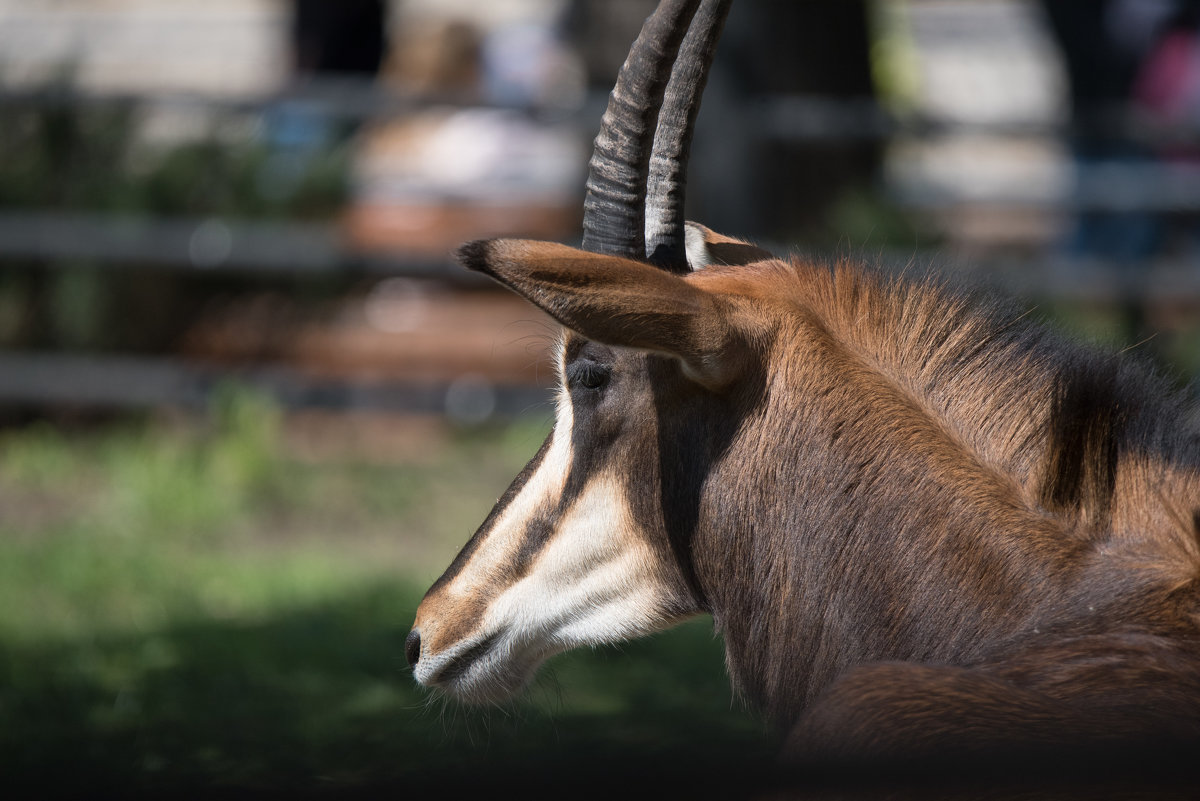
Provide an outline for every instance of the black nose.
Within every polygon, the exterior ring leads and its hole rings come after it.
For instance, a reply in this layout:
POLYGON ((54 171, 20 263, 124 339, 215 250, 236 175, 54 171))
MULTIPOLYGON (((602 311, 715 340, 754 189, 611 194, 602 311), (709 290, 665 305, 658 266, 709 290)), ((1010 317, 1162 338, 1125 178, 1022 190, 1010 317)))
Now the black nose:
POLYGON ((405 641, 405 655, 410 666, 415 667, 420 658, 421 644, 421 639, 419 630, 414 628, 408 635, 405 641))

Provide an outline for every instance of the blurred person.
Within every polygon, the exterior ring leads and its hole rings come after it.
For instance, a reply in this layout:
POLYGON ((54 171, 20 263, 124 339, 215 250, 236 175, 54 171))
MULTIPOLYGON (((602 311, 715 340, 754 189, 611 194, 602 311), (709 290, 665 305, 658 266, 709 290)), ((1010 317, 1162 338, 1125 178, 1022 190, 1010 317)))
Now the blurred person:
MULTIPOLYGON (((1132 92, 1137 109, 1163 126, 1174 126, 1192 133, 1200 123, 1200 0, 1175 3, 1172 12, 1160 27, 1160 31, 1142 64, 1132 92)), ((1200 161, 1200 152, 1194 144, 1168 142, 1157 151, 1166 161, 1194 166, 1200 161)))
POLYGON ((1116 270, 1127 341, 1159 346, 1148 326, 1144 287, 1149 259, 1172 252, 1175 228, 1191 229, 1184 246, 1196 254, 1196 225, 1192 214, 1171 209, 1162 203, 1174 188, 1196 184, 1198 163, 1195 151, 1134 136, 1133 124, 1137 119, 1159 126, 1195 125, 1200 118, 1200 0, 1042 0, 1043 10, 1061 49, 1068 80, 1071 114, 1069 141, 1076 169, 1076 195, 1083 203, 1062 246, 1068 256, 1108 263, 1116 270))
MULTIPOLYGON (((1144 182, 1152 178, 1167 152, 1131 135, 1130 112, 1139 112, 1161 122, 1195 122, 1200 115, 1200 51, 1197 47, 1198 0, 1043 0, 1043 9, 1062 54, 1068 80, 1071 115, 1070 145, 1078 173, 1080 197, 1093 202, 1099 187, 1119 186, 1124 196, 1148 195, 1144 182), (1106 184, 1114 176, 1119 183, 1106 184)), ((1070 256, 1093 258, 1129 265, 1159 254, 1167 244, 1167 221, 1161 211, 1149 208, 1103 209, 1087 206, 1079 211, 1065 248, 1070 256)), ((1123 201, 1106 190, 1104 200, 1123 201)))
POLYGON ((484 34, 478 25, 468 20, 451 17, 418 20, 406 25, 392 42, 380 71, 380 80, 386 86, 401 92, 438 96, 450 96, 466 102, 477 102, 481 100, 482 53, 484 34))
POLYGON ((450 9, 413 16, 393 39, 379 79, 385 87, 435 101, 402 114, 372 118, 357 139, 352 164, 353 203, 346 220, 350 240, 363 249, 424 253, 438 258, 481 230, 497 235, 568 238, 577 232, 588 145, 571 113, 582 103, 582 71, 574 52, 563 42, 558 13, 503 15, 488 22, 450 9))

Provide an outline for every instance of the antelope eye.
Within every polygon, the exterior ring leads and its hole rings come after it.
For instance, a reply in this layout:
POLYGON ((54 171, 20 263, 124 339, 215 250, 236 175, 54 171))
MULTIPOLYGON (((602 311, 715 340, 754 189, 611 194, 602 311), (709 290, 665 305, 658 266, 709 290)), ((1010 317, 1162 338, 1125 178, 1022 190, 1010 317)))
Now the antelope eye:
POLYGON ((611 375, 611 367, 588 360, 579 360, 567 366, 567 376, 568 384, 572 386, 579 386, 593 390, 599 389, 606 385, 611 375))

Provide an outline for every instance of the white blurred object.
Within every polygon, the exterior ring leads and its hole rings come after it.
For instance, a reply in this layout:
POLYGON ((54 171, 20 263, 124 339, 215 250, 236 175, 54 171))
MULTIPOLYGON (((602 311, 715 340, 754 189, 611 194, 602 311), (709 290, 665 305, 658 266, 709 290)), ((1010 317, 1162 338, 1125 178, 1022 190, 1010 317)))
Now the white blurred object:
POLYGON ((429 317, 431 311, 430 290, 425 282, 404 278, 389 278, 380 282, 367 296, 364 303, 364 314, 369 325, 376 330, 388 333, 406 333, 419 329, 429 317))
MULTIPOLYGON (((435 21, 411 19, 408 31, 441 31, 449 26, 470 27, 479 38, 476 94, 486 103, 503 107, 436 109, 415 116, 376 124, 364 132, 355 170, 356 196, 363 202, 407 201, 433 198, 453 201, 556 204, 577 199, 589 148, 576 126, 547 120, 545 114, 532 115, 516 109, 532 108, 542 112, 577 108, 583 102, 586 84, 581 61, 556 33, 557 6, 545 3, 524 6, 525 10, 483 25, 473 16, 455 18, 451 8, 440 9, 435 21)), ((398 71, 393 79, 402 82, 413 78, 398 71)), ((429 44, 428 36, 415 40, 429 44)), ((434 53, 427 60, 438 61, 434 53)))
POLYGON ((1014 121, 1055 122, 1062 118, 1066 86, 1058 51, 1034 4, 1012 0, 977 0, 972 2, 936 1, 907 4, 919 70, 919 106, 923 112, 946 121, 973 124, 1009 123, 1014 121))
POLYGON ((286 77, 289 62, 287 37, 289 5, 275 0, 90 0, 0 0, 0 73, 8 85, 35 85, 60 72, 63 65, 72 65, 78 86, 91 91, 164 93, 193 92, 221 97, 251 97, 274 90, 286 77))
POLYGON ((513 111, 477 108, 448 112, 412 125, 376 131, 362 149, 356 171, 357 197, 371 201, 430 196, 483 201, 560 200, 576 192, 586 155, 576 132, 568 126, 550 126, 513 111))

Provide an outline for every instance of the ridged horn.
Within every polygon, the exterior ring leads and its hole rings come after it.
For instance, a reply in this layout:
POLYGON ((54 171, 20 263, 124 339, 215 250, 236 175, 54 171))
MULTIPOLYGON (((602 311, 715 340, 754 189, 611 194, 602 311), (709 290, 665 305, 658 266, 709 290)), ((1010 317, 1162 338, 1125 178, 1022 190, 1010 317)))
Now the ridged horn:
POLYGON ((645 203, 650 161, 660 110, 678 51, 701 0, 663 0, 645 23, 621 69, 604 115, 589 166, 583 225, 583 248, 594 252, 641 260, 646 258, 645 237, 645 203))
POLYGON ((685 249, 685 194, 689 154, 696 119, 714 55, 732 0, 702 0, 679 51, 665 95, 657 126, 650 163, 645 206, 645 257, 654 264, 674 272, 686 272, 688 268, 685 249))

